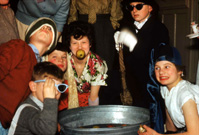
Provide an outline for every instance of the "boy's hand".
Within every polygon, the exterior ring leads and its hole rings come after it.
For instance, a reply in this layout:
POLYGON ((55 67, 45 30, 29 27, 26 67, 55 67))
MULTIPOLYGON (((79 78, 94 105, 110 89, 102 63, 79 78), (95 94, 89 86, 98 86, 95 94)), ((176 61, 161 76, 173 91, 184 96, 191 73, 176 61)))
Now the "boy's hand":
POLYGON ((44 84, 44 89, 43 87, 44 91, 43 90, 44 94, 44 98, 55 98, 56 94, 57 89, 56 91, 56 89, 54 80, 50 79, 51 78, 46 78, 46 80, 44 84))

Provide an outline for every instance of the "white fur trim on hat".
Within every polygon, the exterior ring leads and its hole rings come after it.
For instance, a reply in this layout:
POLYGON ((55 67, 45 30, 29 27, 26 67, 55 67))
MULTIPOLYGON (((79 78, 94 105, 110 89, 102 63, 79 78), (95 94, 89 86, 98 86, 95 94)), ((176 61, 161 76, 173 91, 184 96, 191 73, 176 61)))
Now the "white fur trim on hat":
POLYGON ((48 51, 50 49, 53 43, 55 38, 54 39, 55 35, 54 30, 52 26, 46 23, 46 24, 41 25, 41 26, 36 29, 35 30, 35 31, 31 33, 30 37, 43 27, 45 25, 51 28, 51 30, 53 34, 52 40, 50 46, 49 44, 48 51))

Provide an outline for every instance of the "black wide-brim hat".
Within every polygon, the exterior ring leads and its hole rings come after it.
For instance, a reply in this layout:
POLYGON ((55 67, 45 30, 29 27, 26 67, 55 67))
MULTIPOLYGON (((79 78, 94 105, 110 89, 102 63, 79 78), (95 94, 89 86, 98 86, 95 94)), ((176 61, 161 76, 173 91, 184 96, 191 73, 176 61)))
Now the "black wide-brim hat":
POLYGON ((28 43, 30 42, 30 37, 44 25, 47 25, 51 27, 53 34, 53 36, 52 41, 47 50, 43 55, 44 55, 50 52, 56 47, 57 43, 58 35, 56 26, 55 22, 51 19, 46 17, 42 17, 38 19, 34 21, 33 21, 27 29, 25 35, 25 42, 28 43))
POLYGON ((145 4, 153 6, 154 4, 154 0, 127 0, 128 2, 128 4, 134 2, 143 2, 145 4))

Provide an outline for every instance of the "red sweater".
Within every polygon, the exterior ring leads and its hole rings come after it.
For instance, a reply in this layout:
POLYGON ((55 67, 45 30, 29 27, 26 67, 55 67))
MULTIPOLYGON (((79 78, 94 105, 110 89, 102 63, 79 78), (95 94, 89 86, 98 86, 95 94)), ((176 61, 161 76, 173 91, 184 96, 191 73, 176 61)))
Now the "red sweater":
POLYGON ((25 100, 30 93, 29 85, 29 82, 31 79, 32 74, 34 65, 36 65, 37 61, 34 53, 32 49, 23 41, 19 39, 16 39, 0 45, 0 120, 4 128, 8 128, 9 127, 15 112, 19 104, 20 103, 25 100))

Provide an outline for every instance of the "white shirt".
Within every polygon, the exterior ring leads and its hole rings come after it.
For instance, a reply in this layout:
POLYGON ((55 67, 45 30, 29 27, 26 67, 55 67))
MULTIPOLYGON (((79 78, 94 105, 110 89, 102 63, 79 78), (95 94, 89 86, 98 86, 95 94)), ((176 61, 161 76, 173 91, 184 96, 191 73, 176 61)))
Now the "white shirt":
MULTIPOLYGON (((139 29, 141 29, 143 26, 147 21, 150 17, 150 16, 147 18, 142 22, 140 22, 134 21, 134 25, 139 29)), ((136 33, 138 33, 138 30, 136 28, 136 33)))
POLYGON ((197 85, 191 84, 190 82, 183 80, 182 80, 174 87, 169 91, 166 86, 161 86, 161 94, 163 98, 165 101, 165 105, 172 120, 175 126, 179 128, 182 128, 186 126, 184 117, 182 107, 187 101, 191 99, 196 102, 198 110, 198 115, 199 113, 199 86, 197 85))

